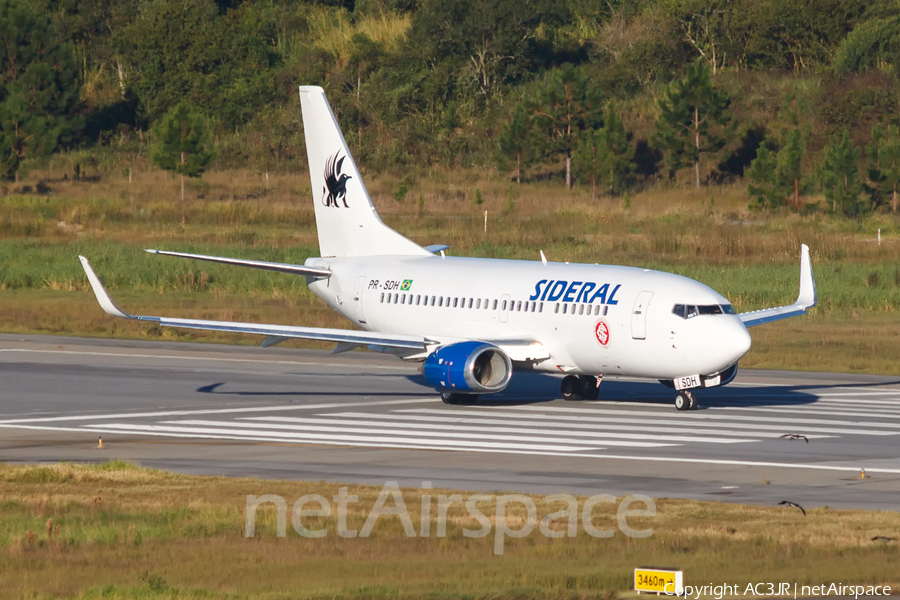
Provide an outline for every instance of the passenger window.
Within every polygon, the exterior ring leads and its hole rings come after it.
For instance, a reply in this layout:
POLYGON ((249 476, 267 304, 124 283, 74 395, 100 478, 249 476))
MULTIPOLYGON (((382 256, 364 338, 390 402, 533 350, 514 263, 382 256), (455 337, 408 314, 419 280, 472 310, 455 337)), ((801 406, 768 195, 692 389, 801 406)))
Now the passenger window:
POLYGON ((468 307, 470 310, 473 306, 473 299, 470 298, 468 303, 468 307))
POLYGON ((416 298, 416 304, 417 306, 420 305, 421 297, 421 295, 417 295, 416 298))
POLYGON ((539 305, 539 312, 542 313, 543 309, 543 302, 540 302, 539 305))
POLYGON ((489 308, 489 299, 484 299, 484 308, 487 309, 489 308))
POLYGON ((603 309, 603 316, 607 316, 608 310, 608 306, 604 306, 603 309))
POLYGON ((400 300, 401 305, 405 304, 406 302, 406 294, 402 294, 401 297, 401 302, 400 300))
POLYGON ((504 300, 502 302, 501 310, 506 310, 507 308, 507 302, 508 301, 504 300))
POLYGON ((430 306, 435 306, 436 298, 435 296, 432 296, 430 302, 430 306))
POLYGON ((396 304, 398 303, 399 299, 399 293, 395 293, 393 297, 393 303, 396 304))
POLYGON ((381 304, 382 303, 384 303, 385 295, 382 291, 380 299, 381 304))
POLYGON ((458 307, 458 298, 454 298, 453 301, 453 307, 456 308, 458 307))
POLYGON ((567 304, 563 304, 563 314, 567 314, 567 304))
POLYGON ((560 307, 559 303, 556 303, 555 308, 555 313, 557 314, 559 313, 559 309, 560 307))
POLYGON ((522 302, 520 301, 518 301, 516 310, 519 311, 521 311, 522 307, 522 302))
POLYGON ((583 315, 584 311, 584 305, 582 304, 583 305, 579 305, 579 315, 583 315))
POLYGON ((600 307, 600 305, 596 305, 595 307, 594 305, 594 314, 595 316, 599 315, 600 307))
POLYGON ((498 305, 498 300, 495 299, 493 302, 493 310, 496 310, 498 305))
POLYGON ((482 308, 481 307, 481 298, 477 299, 475 308, 478 309, 482 308))
POLYGON ((443 297, 440 297, 438 300, 438 306, 441 307, 443 306, 443 297))

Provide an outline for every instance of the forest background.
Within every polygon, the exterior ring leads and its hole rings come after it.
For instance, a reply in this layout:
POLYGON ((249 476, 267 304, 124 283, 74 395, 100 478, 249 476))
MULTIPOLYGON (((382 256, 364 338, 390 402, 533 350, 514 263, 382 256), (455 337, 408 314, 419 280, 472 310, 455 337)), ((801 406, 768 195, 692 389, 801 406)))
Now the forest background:
POLYGON ((5 180, 1 202, 0 326, 5 330, 110 335, 187 337, 110 323, 97 315, 73 256, 80 252, 92 257, 111 287, 146 309, 204 316, 337 325, 299 282, 139 256, 141 247, 160 246, 297 262, 317 253, 297 84, 323 85, 385 221, 420 243, 450 243, 457 254, 533 259, 541 247, 554 259, 632 264, 673 270, 702 280, 729 296, 740 310, 793 301, 800 241, 812 246, 822 301, 814 317, 754 332, 756 348, 742 365, 895 372, 900 330, 895 324, 900 293, 895 241, 900 152, 897 66, 900 62, 900 1, 651 0, 626 2, 472 0, 320 2, 174 0, 52 1, 0 0, 0 26, 7 42, 0 50, 0 171, 5 180), (166 121, 196 124, 194 168, 165 155, 166 121), (189 175, 185 201, 162 169, 189 175), (484 210, 492 214, 488 234, 481 230, 484 210))

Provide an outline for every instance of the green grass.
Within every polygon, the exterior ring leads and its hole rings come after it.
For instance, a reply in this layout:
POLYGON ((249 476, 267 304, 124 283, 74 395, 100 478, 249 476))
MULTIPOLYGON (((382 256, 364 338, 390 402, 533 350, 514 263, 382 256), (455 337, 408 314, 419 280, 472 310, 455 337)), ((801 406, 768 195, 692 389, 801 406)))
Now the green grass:
MULTIPOLYGON (((654 528, 650 538, 629 538, 618 532, 611 539, 592 538, 580 529, 574 538, 551 539, 535 533, 521 539, 507 539, 503 556, 492 554, 493 536, 469 539, 462 531, 479 527, 460 505, 448 514, 447 537, 407 538, 397 517, 381 517, 369 538, 341 538, 335 534, 335 515, 305 522, 312 528, 327 528, 330 534, 320 539, 301 538, 289 528, 285 538, 275 536, 276 516, 272 505, 258 509, 255 538, 243 537, 245 496, 272 493, 283 496, 289 505, 307 492, 329 497, 337 493, 337 484, 182 476, 116 462, 97 465, 0 466, 0 595, 7 597, 153 598, 196 597, 255 598, 566 598, 610 598, 628 591, 634 566, 649 564, 676 566, 685 570, 687 583, 770 581, 797 581, 800 585, 829 582, 900 585, 896 565, 900 557, 898 546, 870 541, 876 535, 896 536, 900 530, 900 514, 887 512, 812 509, 806 519, 791 509, 657 499, 657 516, 628 520, 636 529, 654 528)), ((360 529, 381 488, 370 486, 348 486, 360 501, 350 505, 348 528, 360 529)), ((415 528, 419 530, 422 489, 404 489, 403 495, 415 528)), ((615 527, 615 504, 600 504, 594 513, 594 523, 600 528, 615 527)), ((436 496, 453 492, 432 489, 431 531, 436 533, 436 496)), ((542 497, 534 497, 540 518, 558 507, 547 507, 542 497)), ((511 505, 511 519, 524 519, 524 509, 511 505)), ((492 504, 484 506, 486 516, 493 517, 492 504)))
MULTIPOLYGON (((516 186, 489 174, 436 170, 411 182, 407 199, 425 199, 421 211, 416 200, 395 201, 398 180, 387 175, 366 179, 380 214, 388 224, 420 244, 448 243, 452 254, 536 260, 541 249, 551 260, 630 265, 675 272, 701 281, 727 296, 740 312, 789 303, 796 297, 801 242, 810 245, 820 300, 813 317, 754 329, 755 349, 741 365, 900 373, 900 365, 883 357, 896 356, 900 300, 900 218, 886 213, 855 221, 824 215, 755 214, 747 211, 747 195, 741 186, 696 190, 676 187, 635 194, 626 210, 619 199, 601 198, 592 203, 587 189, 569 191, 544 183, 516 186), (863 332, 869 337, 856 341, 863 358, 847 361, 843 352, 854 348, 853 337, 863 332), (488 234, 483 233, 483 209, 489 212, 488 234), (885 241, 879 246, 873 241, 879 228, 885 241), (480 190, 484 204, 474 204, 475 190, 480 190), (515 209, 504 210, 511 198, 515 209)), ((146 255, 146 247, 297 263, 317 254, 315 222, 306 176, 272 175, 268 191, 256 173, 210 172, 201 182, 190 182, 190 199, 178 202, 175 182, 155 171, 137 172, 132 184, 112 173, 98 183, 53 182, 50 196, 19 194, 0 198, 0 331, 201 340, 255 343, 259 340, 211 333, 166 331, 110 320, 96 308, 76 255, 87 255, 105 284, 126 309, 137 313, 343 327, 350 326, 310 294, 301 277, 146 255)))

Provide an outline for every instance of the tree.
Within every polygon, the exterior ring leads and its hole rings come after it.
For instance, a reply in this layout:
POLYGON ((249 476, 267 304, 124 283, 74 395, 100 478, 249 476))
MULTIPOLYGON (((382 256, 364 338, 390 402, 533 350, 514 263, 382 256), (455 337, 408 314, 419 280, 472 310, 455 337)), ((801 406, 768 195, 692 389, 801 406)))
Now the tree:
POLYGON ((533 134, 528 117, 524 109, 520 103, 513 112, 511 121, 503 127, 498 140, 501 159, 515 161, 516 169, 516 182, 521 184, 521 172, 523 164, 527 165, 531 160, 534 148, 533 134))
POLYGON ((898 185, 900 185, 900 130, 895 126, 888 126, 886 134, 877 126, 872 131, 872 142, 868 149, 868 167, 869 181, 875 195, 876 201, 890 194, 892 212, 898 212, 898 185))
POLYGON ((840 211, 849 215, 859 215, 866 207, 860 198, 862 187, 859 181, 859 173, 857 165, 860 155, 860 150, 854 147, 846 130, 841 138, 835 135, 831 136, 830 143, 824 150, 824 159, 821 169, 823 186, 826 198, 832 202, 832 208, 834 212, 840 211))
POLYGON ((765 210, 773 209, 784 205, 784 198, 779 189, 776 179, 777 156, 770 151, 763 142, 758 148, 756 157, 751 163, 746 172, 746 177, 750 182, 747 189, 752 198, 751 208, 765 210))
POLYGON ((779 151, 775 171, 775 180, 782 194, 791 193, 793 208, 797 210, 801 209, 800 192, 800 182, 802 175, 801 163, 805 150, 805 145, 801 131, 796 129, 789 132, 786 136, 784 147, 779 151))
POLYGON ((215 151, 210 140, 209 130, 205 120, 202 116, 192 111, 187 102, 182 101, 166 114, 154 127, 155 142, 151 155, 153 161, 158 167, 181 176, 181 200, 184 201, 184 177, 199 177, 215 156, 215 151))
POLYGON ((276 60, 269 33, 255 23, 252 2, 220 15, 213 0, 156 0, 142 3, 140 17, 115 35, 116 49, 127 61, 131 73, 126 83, 140 101, 139 107, 148 121, 153 122, 184 98, 229 127, 241 124, 258 114, 260 108, 275 97, 274 67, 276 60))
POLYGON ((700 161, 704 154, 715 152, 724 147, 733 135, 734 123, 729 111, 730 99, 726 93, 714 88, 708 67, 702 62, 687 66, 685 77, 672 83, 659 102, 661 113, 656 123, 656 145, 665 151, 669 169, 673 171, 689 165, 693 166, 695 187, 700 188, 700 161))
POLYGON ((577 170, 583 173, 590 179, 592 187, 591 196, 594 201, 596 187, 599 182, 612 192, 620 190, 627 178, 636 168, 633 162, 634 150, 629 141, 629 136, 610 102, 604 114, 603 127, 586 131, 576 149, 574 163, 577 170))
POLYGON ((27 158, 48 154, 55 149, 61 136, 78 125, 78 119, 73 116, 79 93, 76 70, 70 46, 60 43, 50 18, 40 4, 24 0, 0 0, 0 37, 4 42, 0 47, 0 177, 10 177, 17 173, 21 161, 27 158))
POLYGON ((495 0, 488 2, 473 0, 423 0, 413 15, 409 33, 409 49, 428 66, 429 71, 449 71, 451 88, 461 84, 478 95, 490 100, 506 85, 529 75, 538 69, 548 54, 546 40, 552 39, 554 30, 567 21, 570 13, 567 3, 550 0, 535 0, 524 2, 517 0, 495 0))
POLYGON ((560 156, 564 157, 566 168, 566 188, 572 189, 572 157, 580 132, 594 128, 602 123, 602 95, 598 85, 591 81, 581 69, 568 63, 560 68, 552 70, 538 88, 536 98, 527 104, 527 109, 532 117, 539 136, 543 137, 545 158, 552 161, 558 160, 560 156))
POLYGON ((872 68, 884 68, 894 70, 900 62, 900 36, 897 32, 900 25, 900 15, 885 19, 874 18, 861 23, 843 39, 834 57, 833 64, 838 73, 857 72, 862 72, 872 68))

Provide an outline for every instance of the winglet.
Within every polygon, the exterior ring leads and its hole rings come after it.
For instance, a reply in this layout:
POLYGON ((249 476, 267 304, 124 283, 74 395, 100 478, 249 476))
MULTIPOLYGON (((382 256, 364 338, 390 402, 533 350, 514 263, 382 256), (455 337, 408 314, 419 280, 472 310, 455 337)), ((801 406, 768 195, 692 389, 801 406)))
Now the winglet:
POLYGON ((800 288, 796 304, 808 309, 817 305, 817 293, 812 270, 809 247, 805 244, 801 244, 801 251, 800 288))
POLYGON ((99 303, 105 312, 112 316, 129 319, 136 319, 136 317, 125 312, 118 308, 112 300, 86 258, 78 255, 96 297, 99 303))
POLYGON ((812 269, 809 247, 802 243, 801 248, 801 263, 799 289, 798 297, 795 303, 791 305, 748 312, 737 315, 746 327, 751 327, 788 318, 807 314, 809 308, 816 306, 817 302, 817 294, 812 269))

